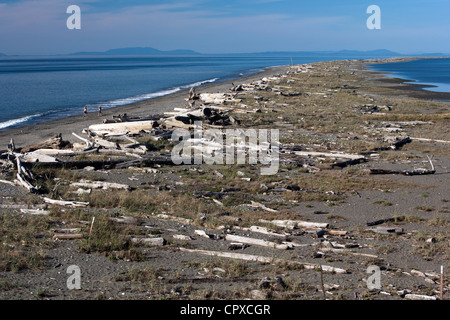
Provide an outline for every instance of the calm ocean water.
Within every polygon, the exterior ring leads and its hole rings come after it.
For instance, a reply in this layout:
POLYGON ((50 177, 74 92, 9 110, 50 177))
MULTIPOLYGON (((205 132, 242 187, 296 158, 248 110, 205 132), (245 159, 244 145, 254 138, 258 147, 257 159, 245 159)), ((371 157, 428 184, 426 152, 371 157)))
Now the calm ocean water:
MULTIPOLYGON (((0 129, 23 126, 83 113, 82 108, 87 105, 88 110, 95 112, 100 104, 105 109, 172 93, 188 88, 214 82, 227 80, 256 73, 267 67, 292 64, 290 54, 260 54, 256 55, 227 55, 175 56, 95 56, 34 57, 0 57, 0 129)), ((354 59, 359 57, 319 55, 310 56, 294 55, 292 61, 296 64, 343 59, 348 58, 354 59)), ((440 76, 447 79, 445 83, 450 84, 447 59, 447 73, 440 76)), ((430 60, 430 63, 440 64, 444 60, 430 60)), ((432 77, 433 82, 438 82, 432 77)))
POLYGON ((392 77, 396 77, 407 80, 412 80, 419 84, 432 85, 436 87, 424 88, 426 90, 440 92, 450 92, 450 58, 444 59, 423 59, 406 62, 394 63, 378 64, 369 66, 372 70, 389 72, 388 76, 392 77))

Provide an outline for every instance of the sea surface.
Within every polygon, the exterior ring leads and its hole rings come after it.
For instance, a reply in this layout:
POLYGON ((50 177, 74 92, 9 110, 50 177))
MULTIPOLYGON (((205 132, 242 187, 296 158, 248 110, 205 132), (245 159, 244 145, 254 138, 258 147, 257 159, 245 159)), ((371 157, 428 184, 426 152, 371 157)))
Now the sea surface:
POLYGON ((406 62, 392 63, 369 65, 370 69, 378 71, 387 72, 386 76, 399 78, 412 81, 417 84, 430 85, 434 87, 426 87, 422 89, 425 90, 439 92, 450 92, 450 58, 443 59, 423 59, 410 61, 406 62))
MULTIPOLYGON (((82 114, 84 105, 91 112, 96 112, 99 105, 104 109, 128 104, 168 94, 209 83, 229 80, 254 74, 272 66, 309 63, 325 61, 360 58, 356 56, 336 56, 324 54, 307 55, 273 54, 260 54, 175 56, 78 56, 20 57, 14 56, 0 57, 0 129, 24 126, 74 115, 82 114)), ((439 71, 443 63, 448 73, 428 76, 428 83, 449 83, 449 59, 444 64, 442 59, 420 63, 430 64, 439 71)), ((377 65, 377 67, 395 68, 396 65, 404 65, 402 72, 408 75, 408 65, 416 66, 413 64, 400 64, 377 65)), ((426 77, 427 73, 423 70, 420 75, 426 77)))

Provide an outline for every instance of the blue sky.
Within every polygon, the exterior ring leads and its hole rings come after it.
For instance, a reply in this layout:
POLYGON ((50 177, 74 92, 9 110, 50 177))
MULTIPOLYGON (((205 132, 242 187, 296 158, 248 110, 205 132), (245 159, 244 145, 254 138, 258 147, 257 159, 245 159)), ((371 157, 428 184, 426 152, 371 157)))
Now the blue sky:
POLYGON ((124 0, 0 0, 0 52, 8 54, 62 54, 81 51, 104 51, 112 48, 149 46, 163 50, 190 49, 205 53, 231 53, 240 52, 338 50, 349 49, 360 50, 387 49, 403 53, 445 52, 450 54, 450 0, 325 0, 315 1, 293 0, 228 0, 214 1, 194 0, 189 1, 172 0, 160 1, 124 0), (67 15, 66 8, 70 5, 78 5, 81 9, 81 30, 68 30, 66 26, 67 15), (370 16, 366 11, 369 5, 378 5, 381 10, 381 30, 368 30, 365 21, 370 16))

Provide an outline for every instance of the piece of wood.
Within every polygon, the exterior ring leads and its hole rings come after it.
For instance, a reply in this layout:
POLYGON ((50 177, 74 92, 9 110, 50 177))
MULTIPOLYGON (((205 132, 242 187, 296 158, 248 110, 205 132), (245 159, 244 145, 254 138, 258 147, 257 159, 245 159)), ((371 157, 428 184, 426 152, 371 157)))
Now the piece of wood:
POLYGON ((39 189, 35 187, 28 181, 27 182, 27 178, 31 180, 33 179, 31 172, 30 172, 24 167, 23 167, 19 156, 16 157, 17 169, 17 173, 16 177, 18 182, 32 193, 38 193, 39 189))
POLYGON ((339 253, 348 254, 356 256, 360 256, 365 257, 377 259, 378 257, 378 256, 371 254, 361 253, 348 250, 344 249, 334 248, 320 248, 320 251, 325 252, 330 252, 339 253))
POLYGON ((186 241, 192 240, 193 239, 189 236, 187 235, 183 235, 177 234, 172 236, 174 237, 173 238, 177 240, 181 240, 186 241))
POLYGON ((11 181, 5 180, 0 179, 0 183, 7 184, 12 186, 16 186, 16 185, 15 183, 11 181))
POLYGON ((228 250, 244 250, 247 246, 248 248, 248 245, 243 243, 230 243, 228 247, 228 250))
POLYGON ((80 180, 79 182, 75 182, 70 184, 70 186, 75 187, 80 187, 88 189, 101 189, 105 190, 112 189, 127 190, 131 190, 131 187, 128 185, 108 182, 98 181, 80 180))
POLYGON ((51 156, 60 155, 74 155, 75 153, 75 151, 68 149, 47 149, 41 148, 43 149, 38 149, 33 152, 38 153, 42 155, 47 155, 51 156))
POLYGON ((251 204, 247 205, 250 206, 257 208, 260 208, 266 211, 271 212, 278 212, 277 210, 269 208, 262 204, 254 201, 251 201, 251 204))
POLYGON ((54 240, 65 240, 82 239, 83 237, 83 235, 81 234, 70 234, 63 233, 59 234, 55 234, 52 238, 54 240))
POLYGON ((274 232, 265 227, 256 226, 252 226, 249 228, 243 228, 236 226, 234 226, 233 229, 241 230, 245 231, 249 231, 253 232, 260 233, 272 236, 280 237, 285 239, 288 234, 284 233, 284 234, 274 232))
POLYGON ((321 229, 326 228, 330 225, 327 223, 323 223, 311 222, 296 220, 268 220, 260 219, 259 221, 262 223, 268 223, 273 224, 280 227, 284 227, 290 229, 300 228, 309 229, 321 229))
MULTIPOLYGON (((321 267, 317 264, 305 263, 293 260, 276 259, 276 258, 245 254, 230 252, 213 251, 196 249, 189 249, 180 247, 179 250, 183 252, 187 252, 200 254, 210 256, 222 257, 241 260, 272 264, 273 263, 279 263, 297 265, 303 266, 306 269, 310 269, 315 270, 321 267)), ((326 272, 344 274, 348 272, 345 269, 337 268, 331 266, 323 265, 322 270, 326 272)))
POLYGON ((97 136, 93 136, 89 135, 90 140, 94 142, 96 144, 105 148, 110 149, 118 149, 120 148, 118 144, 117 143, 106 140, 97 136))
POLYGON ((286 244, 280 244, 272 242, 265 240, 246 237, 234 235, 225 235, 225 240, 233 242, 239 242, 254 245, 266 247, 283 250, 286 250, 290 247, 286 244))
POLYGON ((24 162, 59 162, 57 159, 51 156, 39 153, 35 151, 31 152, 29 152, 22 155, 21 156, 21 160, 24 162))
POLYGON ((110 217, 109 220, 119 223, 132 224, 136 224, 138 223, 138 219, 134 217, 127 216, 124 216, 120 217, 110 217))
POLYGON ((431 170, 425 169, 405 170, 396 170, 376 169, 370 169, 370 174, 401 174, 409 176, 418 175, 425 175, 432 174, 436 173, 434 165, 431 158, 427 155, 431 168, 431 170))
POLYGON ((7 148, 10 153, 15 153, 16 151, 16 149, 14 141, 11 137, 10 143, 7 146, 7 148))
POLYGON ((431 139, 423 138, 411 137, 412 140, 415 140, 428 142, 445 143, 450 143, 450 141, 443 140, 431 139))
POLYGON ((27 204, 0 204, 0 208, 7 209, 35 209, 33 210, 40 209, 46 209, 48 205, 44 204, 37 204, 30 206, 27 204))
POLYGON ((21 213, 23 213, 33 215, 49 215, 50 213, 51 212, 47 210, 35 209, 20 209, 21 213))
POLYGON ((66 147, 70 146, 70 142, 66 141, 63 140, 61 134, 58 134, 44 141, 31 145, 21 148, 21 153, 25 153, 44 148, 51 149, 62 149, 66 147))
POLYGON ((396 142, 390 146, 391 149, 396 150, 400 149, 400 148, 406 144, 411 142, 411 138, 409 137, 407 137, 401 140, 396 142))
POLYGON ((88 129, 89 131, 94 133, 98 135, 107 134, 116 134, 114 135, 122 134, 126 134, 131 131, 150 130, 155 127, 158 123, 152 120, 145 121, 141 121, 123 122, 118 123, 100 124, 90 125, 88 129))
POLYGON ((344 230, 340 230, 326 229, 327 228, 324 229, 328 234, 333 235, 342 236, 347 234, 349 232, 344 230))
POLYGON ((140 244, 148 246, 164 246, 166 242, 164 238, 160 237, 156 237, 158 238, 131 238, 131 240, 133 243, 140 244))
POLYGON ((331 168, 340 167, 340 168, 344 168, 348 166, 354 165, 362 163, 367 162, 367 159, 363 157, 360 158, 348 160, 331 164, 331 168))
POLYGON ((77 207, 87 207, 89 204, 89 202, 82 202, 70 201, 56 200, 49 198, 45 197, 43 198, 46 203, 58 205, 62 206, 77 207))
POLYGON ((347 154, 339 152, 328 153, 320 152, 298 151, 294 151, 295 156, 296 155, 310 157, 326 157, 335 158, 354 159, 358 159, 365 158, 360 155, 354 154, 347 154))
POLYGON ((89 140, 82 137, 73 132, 72 133, 73 137, 74 136, 80 140, 84 142, 85 142, 86 146, 85 150, 89 150, 93 148, 94 148, 94 143, 90 141, 89 140))
POLYGON ((113 160, 87 161, 65 161, 46 163, 43 162, 27 163, 22 164, 27 167, 38 168, 51 168, 82 169, 86 167, 92 167, 95 169, 103 169, 106 167, 114 167, 119 164, 123 163, 131 160, 128 158, 121 158, 123 159, 113 160))
POLYGON ((393 227, 378 227, 374 228, 367 229, 376 233, 385 234, 402 234, 403 232, 403 228, 393 227))
POLYGON ((435 296, 430 296, 414 294, 407 294, 403 297, 406 299, 411 300, 437 300, 437 297, 435 296))
POLYGON ((203 230, 195 230, 194 233, 199 236, 207 239, 212 239, 213 237, 213 236, 208 234, 203 230))
POLYGON ((56 228, 58 229, 54 229, 51 231, 57 234, 60 233, 68 234, 66 233, 72 234, 80 231, 80 228, 56 228))
POLYGON ((405 216, 401 216, 397 217, 383 219, 380 219, 375 221, 369 222, 367 222, 367 226, 373 226, 381 224, 388 222, 403 221, 405 218, 405 216))
POLYGON ((180 217, 173 216, 165 214, 157 214, 156 217, 163 219, 172 220, 187 224, 191 224, 193 221, 192 219, 188 219, 180 217))
POLYGON ((396 142, 389 146, 385 147, 381 147, 373 149, 373 151, 380 151, 392 149, 393 150, 397 150, 399 149, 406 144, 411 142, 412 141, 410 137, 406 137, 396 142))

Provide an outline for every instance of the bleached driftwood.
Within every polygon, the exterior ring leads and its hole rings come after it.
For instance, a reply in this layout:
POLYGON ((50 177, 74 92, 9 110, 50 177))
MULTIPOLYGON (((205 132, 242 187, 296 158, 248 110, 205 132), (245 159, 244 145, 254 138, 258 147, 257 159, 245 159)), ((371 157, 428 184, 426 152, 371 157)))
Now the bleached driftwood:
POLYGON ((38 188, 34 187, 27 179, 33 180, 34 179, 32 173, 28 171, 24 166, 23 168, 21 161, 20 156, 16 156, 17 170, 17 181, 31 192, 34 193, 38 192, 38 188))
POLYGON ((24 209, 20 209, 21 213, 23 213, 33 215, 46 215, 50 214, 50 211, 46 210, 38 209, 28 209, 22 208, 24 209))
POLYGON ((150 130, 156 126, 158 122, 151 120, 141 121, 123 122, 117 123, 101 124, 97 124, 89 126, 89 131, 94 133, 98 135, 107 134, 113 134, 117 135, 122 134, 126 134, 131 131, 150 130))
POLYGON ((415 140, 428 142, 445 143, 450 143, 450 141, 443 140, 431 139, 423 138, 411 137, 412 140, 415 140))
POLYGON ((85 142, 86 146, 87 147, 83 150, 89 150, 93 148, 94 148, 94 143, 80 136, 75 133, 72 132, 73 137, 74 136, 80 140, 84 142, 85 142))
POLYGON ((206 104, 213 104, 211 103, 218 104, 223 104, 226 98, 226 94, 224 93, 201 93, 200 95, 199 93, 199 98, 206 104))
POLYGON ((377 259, 378 257, 378 256, 371 254, 361 253, 348 250, 344 249, 336 248, 320 248, 320 251, 325 252, 330 252, 339 253, 348 254, 356 256, 360 256, 372 258, 377 259))
POLYGON ((32 151, 24 154, 20 156, 22 161, 25 162, 60 162, 55 158, 53 157, 48 155, 42 154, 36 151, 32 151))
POLYGON ((90 136, 90 140, 94 142, 96 144, 105 148, 110 149, 118 149, 120 148, 118 144, 114 142, 112 142, 96 136, 90 136))
POLYGON ((266 211, 271 212, 277 212, 277 210, 269 208, 262 204, 254 201, 251 201, 251 204, 247 205, 249 206, 257 208, 260 208, 266 211))
POLYGON ((226 235, 225 238, 228 241, 232 241, 255 245, 260 246, 262 246, 277 249, 286 250, 290 247, 286 244, 279 244, 265 240, 246 237, 234 235, 226 235))
POLYGON ((311 229, 320 229, 327 228, 329 224, 327 223, 323 223, 311 222, 296 220, 268 220, 260 219, 259 221, 262 223, 267 223, 275 225, 280 227, 284 227, 290 229, 300 228, 311 229))
POLYGON ((156 237, 158 238, 132 238, 131 240, 133 243, 146 245, 149 246, 162 246, 166 243, 164 238, 160 237, 156 237))
POLYGON ((12 186, 16 186, 16 185, 15 183, 11 181, 5 180, 0 179, 0 183, 7 184, 12 186))
POLYGON ((56 200, 45 197, 43 199, 46 203, 58 205, 62 206, 79 207, 87 207, 89 204, 89 202, 82 202, 70 201, 56 200))
POLYGON ((58 155, 73 155, 76 153, 72 150, 66 149, 46 149, 42 148, 44 149, 38 149, 33 152, 43 155, 53 156, 58 155))
POLYGON ((80 182, 75 182, 70 184, 70 186, 77 187, 79 187, 89 189, 101 189, 106 190, 110 189, 131 190, 131 186, 124 184, 114 183, 108 182, 98 181, 80 180, 80 182))
POLYGON ((25 204, 0 204, 0 208, 6 209, 35 209, 33 210, 40 209, 46 209, 48 205, 44 204, 36 204, 31 206, 31 208, 30 207, 29 205, 25 204))
POLYGON ((268 235, 273 236, 284 238, 287 238, 285 237, 289 234, 283 233, 284 234, 274 232, 265 227, 256 226, 252 226, 249 228, 242 228, 238 226, 233 226, 233 229, 241 230, 245 231, 249 231, 253 232, 260 233, 268 235))
POLYGON ((403 233, 403 228, 393 227, 374 227, 376 228, 371 228, 366 230, 372 231, 376 233, 383 234, 399 234, 403 233))
POLYGON ((353 160, 365 158, 363 156, 355 154, 347 154, 339 152, 329 153, 320 152, 298 151, 294 151, 295 156, 296 155, 310 157, 325 157, 336 158, 353 159, 353 160))
POLYGON ((54 240, 67 240, 78 239, 82 239, 83 237, 83 235, 81 234, 72 234, 62 233, 60 234, 56 234, 51 238, 54 240))
POLYGON ((180 247, 179 250, 185 252, 195 253, 210 256, 222 257, 235 259, 249 261, 253 261, 263 263, 283 263, 302 266, 306 269, 313 269, 313 270, 321 268, 325 272, 329 272, 343 274, 347 273, 347 270, 330 266, 317 264, 305 263, 293 260, 287 260, 261 256, 245 254, 228 252, 212 251, 207 250, 191 249, 184 248, 180 247))
POLYGON ((430 296, 414 294, 407 294, 403 297, 406 299, 411 300, 437 300, 437 297, 435 296, 430 296))
POLYGON ((213 238, 213 236, 208 234, 203 230, 195 230, 194 232, 195 234, 204 238, 211 239, 213 238))
POLYGON ((165 214, 157 214, 156 217, 163 219, 172 220, 187 224, 190 224, 194 221, 191 219, 189 219, 178 217, 165 214))
POLYGON ((349 231, 341 230, 336 230, 328 229, 324 229, 327 233, 331 235, 335 235, 342 236, 347 234, 348 232, 349 231))
POLYGON ((174 237, 173 238, 177 240, 181 240, 186 241, 192 240, 192 238, 190 236, 177 234, 172 236, 174 237))

